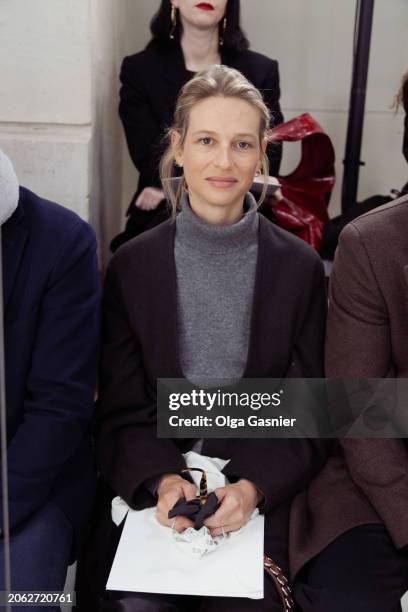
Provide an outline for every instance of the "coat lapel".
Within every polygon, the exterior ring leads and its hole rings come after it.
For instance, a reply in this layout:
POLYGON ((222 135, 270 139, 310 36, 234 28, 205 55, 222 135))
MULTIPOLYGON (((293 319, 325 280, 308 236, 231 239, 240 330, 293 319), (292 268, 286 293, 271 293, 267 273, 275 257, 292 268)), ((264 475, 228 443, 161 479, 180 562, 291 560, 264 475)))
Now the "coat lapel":
POLYGON ((6 313, 15 283, 28 236, 28 228, 26 218, 20 203, 18 207, 10 219, 5 224, 2 229, 2 251, 3 273, 4 309, 6 313))
POLYGON ((183 54, 180 46, 178 45, 166 52, 166 60, 163 65, 163 75, 166 80, 174 85, 179 87, 183 80, 188 74, 185 66, 183 54))
POLYGON ((180 47, 177 46, 166 51, 165 57, 161 55, 162 69, 162 79, 165 85, 157 95, 159 95, 163 106, 167 124, 172 126, 175 106, 175 102, 183 85, 192 77, 186 69, 184 62, 184 58, 180 47))
POLYGON ((243 378, 263 378, 274 377, 279 378, 285 375, 291 355, 287 354, 287 364, 284 355, 290 345, 290 330, 283 328, 282 321, 286 321, 287 309, 285 305, 284 288, 290 280, 285 278, 282 286, 282 275, 279 264, 281 255, 270 231, 272 224, 260 215, 258 256, 252 308, 248 356, 243 378))
POLYGON ((175 107, 175 103, 182 87, 192 77, 191 73, 187 71, 184 61, 184 57, 180 46, 178 45, 168 51, 165 58, 162 58, 163 64, 163 70, 162 74, 163 80, 166 84, 164 91, 164 97, 170 113, 170 121, 173 122, 173 115, 175 107))
POLYGON ((154 345, 155 354, 153 361, 157 367, 157 378, 183 378, 180 359, 177 318, 177 283, 174 250, 174 246, 176 226, 175 222, 169 220, 156 229, 161 234, 156 242, 160 246, 151 254, 154 259, 154 269, 155 283, 150 285, 152 293, 149 299, 151 325, 155 330, 156 341, 154 345))

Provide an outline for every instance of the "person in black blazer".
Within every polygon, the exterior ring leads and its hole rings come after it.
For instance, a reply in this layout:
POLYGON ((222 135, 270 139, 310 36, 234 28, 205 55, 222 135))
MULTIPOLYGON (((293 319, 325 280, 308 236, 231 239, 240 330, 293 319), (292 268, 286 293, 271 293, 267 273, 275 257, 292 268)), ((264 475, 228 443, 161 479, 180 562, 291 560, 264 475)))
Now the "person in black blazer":
MULTIPOLYGON (((238 69, 260 90, 271 113, 273 126, 284 121, 279 102, 280 94, 278 62, 248 49, 249 44, 240 27, 240 0, 214 0, 213 11, 199 9, 192 0, 162 0, 161 7, 152 21, 151 28, 153 38, 143 51, 124 59, 121 70, 121 82, 119 114, 123 124, 130 155, 135 166, 140 172, 138 187, 127 211, 128 219, 125 231, 114 239, 111 246, 113 251, 125 241, 158 224, 169 216, 158 171, 159 162, 164 149, 163 140, 166 128, 171 125, 176 99, 181 88, 197 71, 219 63, 238 69)), ((278 174, 281 157, 281 146, 277 142, 269 146, 270 173, 274 176, 278 174)))
MULTIPOLYGON (((16 591, 61 591, 64 585, 68 563, 74 560, 90 513, 96 477, 90 442, 89 423, 93 410, 100 325, 100 292, 95 237, 92 229, 73 212, 37 196, 27 189, 20 187, 8 158, 0 151, 0 209, 7 204, 3 198, 10 198, 14 202, 13 213, 1 226, 2 238, 7 430, 8 496, 11 542, 12 589, 16 591)), ((4 548, 0 538, 0 589, 4 589, 4 548)), ((0 505, 0 526, 3 521, 2 505, 0 505)))
MULTIPOLYGON (((180 93, 171 135, 172 145, 162 158, 161 173, 171 203, 182 207, 180 214, 123 245, 110 262, 105 282, 103 337, 99 396, 96 420, 97 455, 102 475, 112 490, 136 510, 157 505, 157 521, 182 532, 191 522, 179 516, 173 525, 166 513, 190 485, 179 474, 186 465, 182 453, 196 446, 197 440, 157 439, 156 386, 157 378, 244 378, 321 377, 323 373, 323 347, 326 305, 324 273, 320 259, 308 245, 259 216, 253 195, 246 193, 257 170, 267 174, 266 137, 269 113, 259 92, 237 70, 216 65, 188 82, 180 93), (176 195, 167 179, 175 161, 184 170, 176 195)), ((324 464, 326 445, 322 440, 292 439, 207 439, 198 444, 202 454, 231 460, 223 471, 233 484, 226 486, 220 510, 206 524, 215 535, 240 528, 258 503, 265 516, 265 551, 287 572, 287 535, 290 500, 324 464), (223 505, 232 496, 239 503, 243 513, 230 514, 223 505)), ((271 582, 265 582, 265 600, 210 598, 190 609, 211 610, 281 610, 271 582)), ((167 596, 131 594, 132 602, 106 609, 145 610, 147 598, 151 610, 166 609, 167 596)), ((174 611, 181 603, 173 600, 174 611)), ((99 541, 108 535, 99 533, 99 541)))

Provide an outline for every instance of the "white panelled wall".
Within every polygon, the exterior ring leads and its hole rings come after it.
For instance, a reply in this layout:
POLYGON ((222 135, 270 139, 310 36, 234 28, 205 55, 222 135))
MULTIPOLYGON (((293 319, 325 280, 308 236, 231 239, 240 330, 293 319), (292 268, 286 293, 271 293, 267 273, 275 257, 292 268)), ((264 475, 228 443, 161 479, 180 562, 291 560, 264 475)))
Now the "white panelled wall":
POLYGON ((21 182, 46 197, 57 200, 74 209, 86 219, 89 215, 88 191, 89 159, 88 153, 91 134, 91 101, 89 84, 91 77, 90 39, 88 30, 89 14, 87 3, 82 0, 38 0, 34 3, 28 3, 24 0, 0 0, 0 145, 11 158, 14 163, 21 182))
POLYGON ((44 197, 54 200, 74 210, 95 227, 101 243, 106 245, 105 226, 109 234, 119 230, 121 223, 120 202, 120 127, 116 118, 117 96, 117 74, 122 49, 116 48, 117 40, 116 14, 118 5, 116 0, 11 0, 0 0, 0 146, 12 160, 21 183, 44 197))

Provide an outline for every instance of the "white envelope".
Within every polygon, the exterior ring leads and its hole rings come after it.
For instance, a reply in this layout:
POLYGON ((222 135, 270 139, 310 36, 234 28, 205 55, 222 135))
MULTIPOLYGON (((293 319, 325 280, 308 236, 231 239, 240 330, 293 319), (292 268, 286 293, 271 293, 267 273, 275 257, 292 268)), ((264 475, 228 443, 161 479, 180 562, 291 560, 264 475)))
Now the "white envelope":
POLYGON ((195 559, 179 550, 173 541, 172 532, 169 528, 161 526, 155 518, 155 507, 140 511, 129 510, 106 588, 110 590, 114 590, 170 594, 209 596, 244 597, 255 599, 263 598, 263 558, 264 516, 256 515, 238 532, 230 536, 227 542, 216 551, 199 559, 195 559))

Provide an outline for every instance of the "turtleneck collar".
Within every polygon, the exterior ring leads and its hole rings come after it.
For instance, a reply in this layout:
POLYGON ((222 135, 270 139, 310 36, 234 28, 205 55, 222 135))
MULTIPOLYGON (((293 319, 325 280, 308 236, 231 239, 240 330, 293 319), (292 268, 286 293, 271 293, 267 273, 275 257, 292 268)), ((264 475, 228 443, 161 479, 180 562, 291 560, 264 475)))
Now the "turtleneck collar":
POLYGON ((245 196, 244 205, 245 214, 239 221, 231 225, 212 225, 199 218, 190 207, 187 196, 183 196, 181 203, 181 212, 177 215, 176 226, 176 240, 181 245, 185 245, 199 252, 211 255, 231 252, 248 248, 252 244, 257 244, 258 236, 259 217, 257 211, 257 204, 252 194, 248 192, 245 196))

